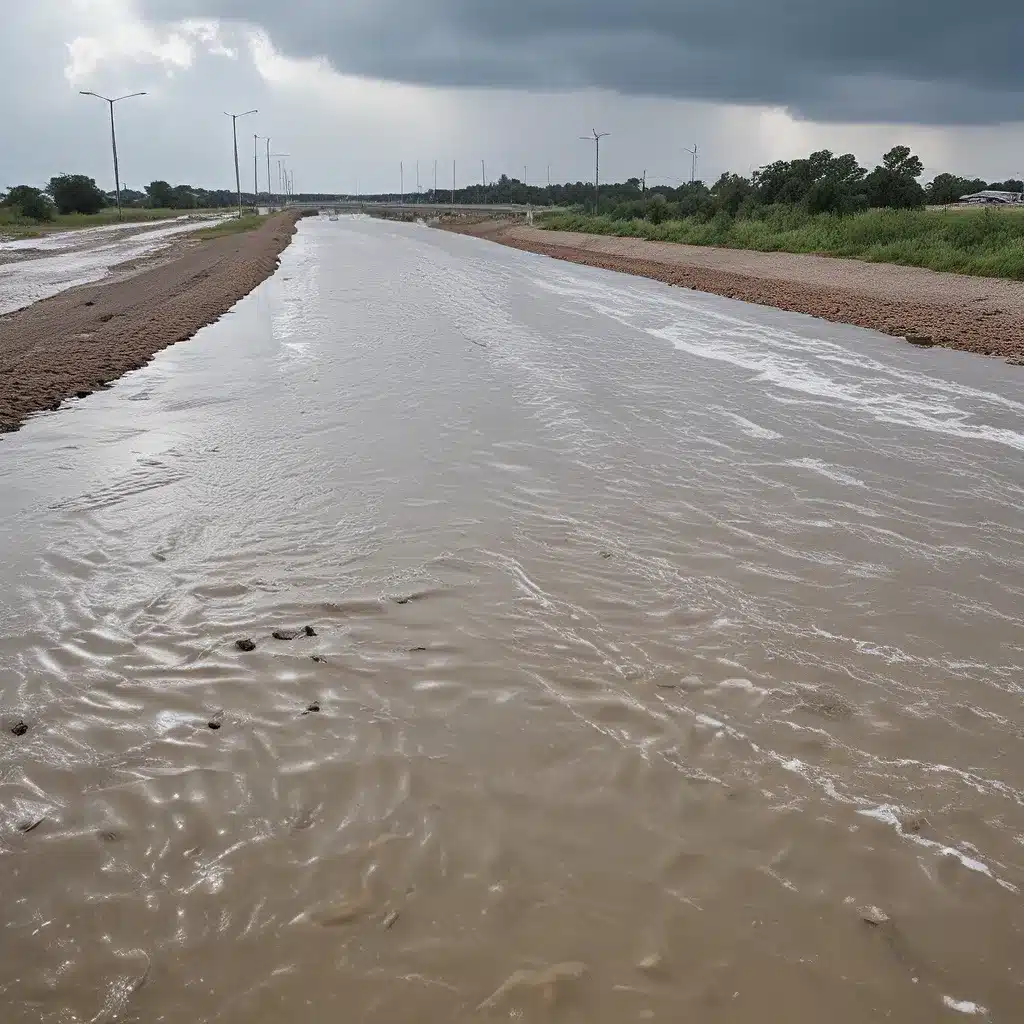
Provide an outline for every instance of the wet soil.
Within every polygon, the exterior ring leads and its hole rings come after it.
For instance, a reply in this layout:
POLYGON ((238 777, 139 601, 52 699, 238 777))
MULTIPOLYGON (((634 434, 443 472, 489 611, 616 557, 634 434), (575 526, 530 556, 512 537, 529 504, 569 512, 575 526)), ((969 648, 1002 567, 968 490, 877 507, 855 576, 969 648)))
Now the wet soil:
POLYGON ((301 215, 293 211, 272 217, 254 231, 205 241, 185 240, 157 258, 121 266, 117 274, 102 283, 75 288, 0 318, 0 431, 14 430, 33 412, 58 408, 67 399, 85 397, 126 373, 144 366, 161 349, 189 338, 228 311, 235 303, 273 273, 301 215))

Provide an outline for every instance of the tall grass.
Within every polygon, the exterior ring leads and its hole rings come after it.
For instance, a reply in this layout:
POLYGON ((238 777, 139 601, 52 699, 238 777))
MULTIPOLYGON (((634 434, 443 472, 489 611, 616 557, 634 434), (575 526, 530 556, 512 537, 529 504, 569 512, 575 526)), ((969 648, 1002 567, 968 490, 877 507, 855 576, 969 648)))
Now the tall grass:
POLYGON ((707 220, 689 218, 654 224, 645 220, 614 220, 609 217, 574 213, 548 214, 538 218, 539 226, 548 229, 643 238, 653 240, 773 252, 812 253, 875 262, 900 264, 973 275, 1024 280, 1024 210, 991 209, 962 211, 875 209, 852 215, 810 214, 794 207, 770 207, 750 216, 733 219, 721 214, 707 220))

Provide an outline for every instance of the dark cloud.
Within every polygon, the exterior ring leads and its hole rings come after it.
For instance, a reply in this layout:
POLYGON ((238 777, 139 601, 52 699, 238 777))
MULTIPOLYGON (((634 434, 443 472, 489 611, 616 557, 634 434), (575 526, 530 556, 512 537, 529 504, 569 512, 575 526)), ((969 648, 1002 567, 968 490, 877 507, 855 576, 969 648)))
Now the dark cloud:
POLYGON ((605 88, 628 94, 785 106, 797 115, 817 120, 925 123, 992 123, 1024 117, 1024 64, 1019 53, 1024 26, 1024 6, 995 0, 969 10, 949 0, 500 0, 159 0, 141 0, 148 18, 214 17, 239 19, 265 27, 278 48, 292 56, 326 56, 339 71, 413 84, 540 89, 605 88))

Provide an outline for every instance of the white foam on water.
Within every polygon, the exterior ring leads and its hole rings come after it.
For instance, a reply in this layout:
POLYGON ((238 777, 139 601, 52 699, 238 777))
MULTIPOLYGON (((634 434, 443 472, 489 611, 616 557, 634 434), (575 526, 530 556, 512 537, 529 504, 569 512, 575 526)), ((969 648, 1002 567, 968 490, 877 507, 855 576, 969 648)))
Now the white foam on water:
POLYGON ((877 421, 959 438, 998 443, 1024 452, 1024 432, 983 422, 986 413, 1012 413, 1024 420, 1024 403, 1005 396, 871 358, 850 347, 722 311, 698 295, 670 294, 636 284, 613 285, 603 277, 598 281, 571 270, 533 281, 540 289, 569 298, 620 323, 671 344, 681 352, 748 370, 780 392, 799 393, 809 398, 854 408, 877 421))
POLYGON ((964 1014, 986 1016, 989 1011, 984 1007, 974 1002, 966 1000, 957 1000, 947 995, 943 995, 942 1000, 944 1005, 950 1009, 964 1014))

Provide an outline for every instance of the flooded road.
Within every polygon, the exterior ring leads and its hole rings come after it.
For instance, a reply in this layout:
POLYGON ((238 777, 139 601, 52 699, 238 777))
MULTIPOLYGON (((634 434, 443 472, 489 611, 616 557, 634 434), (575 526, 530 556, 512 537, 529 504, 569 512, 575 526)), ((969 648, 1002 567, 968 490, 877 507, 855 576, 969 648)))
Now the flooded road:
POLYGON ((110 225, 56 233, 36 239, 0 241, 0 315, 9 313, 73 287, 101 280, 118 265, 161 252, 177 236, 222 222, 227 216, 218 215, 199 219, 185 217, 139 225, 110 225))
POLYGON ((715 1022, 1018 1021, 1024 1001, 1024 657, 1021 504, 1024 493, 1024 414, 1019 379, 1004 364, 940 350, 921 352, 869 333, 555 261, 414 225, 306 219, 275 276, 194 340, 162 352, 147 368, 0 441, 0 694, 0 990, 7 1022, 197 1022, 686 1021, 715 1022))

